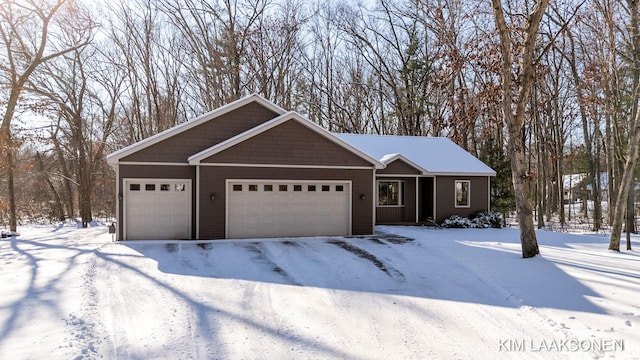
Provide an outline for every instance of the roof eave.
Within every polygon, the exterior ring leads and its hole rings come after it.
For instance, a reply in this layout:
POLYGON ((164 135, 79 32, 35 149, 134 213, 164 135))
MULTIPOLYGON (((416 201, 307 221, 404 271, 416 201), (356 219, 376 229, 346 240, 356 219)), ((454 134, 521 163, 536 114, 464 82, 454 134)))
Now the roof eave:
POLYGON ((428 172, 424 174, 430 176, 473 176, 477 177, 479 176, 484 177, 489 176, 491 177, 496 176, 496 172, 428 172))

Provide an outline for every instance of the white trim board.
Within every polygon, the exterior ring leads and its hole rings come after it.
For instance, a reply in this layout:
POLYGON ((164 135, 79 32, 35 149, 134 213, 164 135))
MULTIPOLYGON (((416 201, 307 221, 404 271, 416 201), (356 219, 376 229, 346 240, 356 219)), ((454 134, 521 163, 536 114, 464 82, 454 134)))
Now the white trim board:
POLYGON ((298 168, 302 169, 306 168, 317 169, 334 169, 357 170, 368 170, 374 167, 352 166, 342 166, 320 165, 300 165, 278 164, 264 164, 242 163, 199 163, 198 166, 223 167, 246 167, 269 168, 298 168))

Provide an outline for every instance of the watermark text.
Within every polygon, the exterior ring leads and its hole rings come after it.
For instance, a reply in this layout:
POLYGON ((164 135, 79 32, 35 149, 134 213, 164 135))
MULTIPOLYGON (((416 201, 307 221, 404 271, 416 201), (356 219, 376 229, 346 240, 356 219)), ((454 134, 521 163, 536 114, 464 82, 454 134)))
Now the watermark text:
POLYGON ((499 340, 499 351, 502 352, 596 352, 600 353, 611 352, 619 352, 624 351, 624 340, 620 339, 602 338, 578 339, 571 338, 567 339, 503 339, 499 340))

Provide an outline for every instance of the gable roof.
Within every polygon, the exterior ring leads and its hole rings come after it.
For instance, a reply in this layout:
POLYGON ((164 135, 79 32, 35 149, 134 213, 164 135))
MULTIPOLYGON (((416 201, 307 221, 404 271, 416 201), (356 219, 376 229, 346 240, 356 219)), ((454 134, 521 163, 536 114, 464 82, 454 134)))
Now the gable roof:
POLYGON ((423 173, 423 174, 428 172, 428 171, 401 154, 396 153, 394 154, 387 154, 383 156, 380 160, 382 162, 386 165, 388 165, 396 161, 397 160, 399 160, 405 163, 419 171, 423 173))
POLYGON ((352 134, 334 134, 339 138, 372 157, 377 159, 386 164, 396 160, 401 159, 422 171, 424 175, 456 175, 479 176, 495 176, 496 172, 488 166, 449 139, 438 137, 400 136, 352 134))
POLYGON ((344 141, 332 133, 302 116, 296 112, 291 111, 283 114, 273 119, 259 125, 202 151, 191 156, 187 159, 190 165, 196 165, 205 159, 210 157, 244 141, 267 131, 287 121, 295 121, 303 125, 309 129, 360 157, 374 165, 377 170, 386 167, 382 162, 359 149, 344 141))
POLYGON ((240 99, 197 117, 154 135, 107 155, 107 162, 110 164, 116 164, 121 159, 132 154, 192 128, 206 122, 233 111, 253 102, 257 103, 279 115, 286 113, 285 110, 257 94, 253 94, 244 98, 240 99))

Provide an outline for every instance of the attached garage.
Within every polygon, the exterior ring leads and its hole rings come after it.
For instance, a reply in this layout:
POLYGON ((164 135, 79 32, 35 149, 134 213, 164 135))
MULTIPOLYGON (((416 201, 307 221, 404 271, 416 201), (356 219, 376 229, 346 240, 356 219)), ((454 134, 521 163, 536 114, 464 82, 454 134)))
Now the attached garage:
POLYGON ((191 179, 123 179, 124 189, 124 239, 190 239, 191 235, 191 179))
POLYGON ((351 182, 346 180, 342 181, 260 180, 227 180, 226 238, 282 237, 293 236, 351 235, 351 182))

